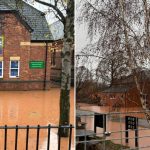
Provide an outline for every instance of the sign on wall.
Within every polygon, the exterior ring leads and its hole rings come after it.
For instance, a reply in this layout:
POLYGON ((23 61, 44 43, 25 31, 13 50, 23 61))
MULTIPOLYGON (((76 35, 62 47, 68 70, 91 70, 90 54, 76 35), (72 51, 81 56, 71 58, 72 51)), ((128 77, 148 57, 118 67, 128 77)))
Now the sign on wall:
POLYGON ((29 64, 30 69, 41 69, 45 68, 45 62, 43 61, 30 61, 29 64))

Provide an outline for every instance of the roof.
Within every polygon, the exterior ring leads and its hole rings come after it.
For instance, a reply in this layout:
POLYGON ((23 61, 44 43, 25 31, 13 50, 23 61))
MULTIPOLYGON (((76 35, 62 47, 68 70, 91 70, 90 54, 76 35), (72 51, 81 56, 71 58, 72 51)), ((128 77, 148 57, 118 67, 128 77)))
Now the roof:
POLYGON ((64 35, 64 26, 62 22, 61 21, 58 21, 54 22, 54 23, 50 25, 50 30, 53 36, 54 40, 58 40, 63 39, 64 35))
POLYGON ((45 17, 43 13, 30 5, 24 2, 23 3, 19 8, 16 5, 16 4, 15 0, 1 0, 0 10, 3 11, 1 10, 5 11, 10 10, 10 11, 15 10, 18 12, 18 10, 21 17, 22 17, 31 28, 34 31, 31 34, 31 40, 34 41, 46 41, 53 40, 53 37, 49 29, 49 27, 45 17))
MULTIPOLYGON (((118 80, 110 87, 103 91, 101 92, 104 93, 124 93, 129 91, 127 90, 129 90, 134 86, 135 86, 134 76, 131 73, 130 75, 122 77, 122 78, 118 80)), ((142 83, 143 82, 149 84, 150 82, 150 70, 148 69, 144 69, 137 71, 137 74, 138 82, 142 83)))
MULTIPOLYGON (((139 82, 146 82, 144 81, 149 82, 150 80, 150 70, 148 69, 140 69, 142 70, 138 70, 136 74, 137 77, 139 82)), ((130 74, 130 75, 122 77, 122 78, 116 81, 117 84, 131 84, 135 83, 133 74, 130 74)))
POLYGON ((0 11, 7 11, 14 10, 14 9, 8 6, 5 2, 1 1, 0 2, 0 11))
POLYGON ((128 86, 123 85, 125 86, 121 85, 123 86, 120 85, 116 86, 118 85, 114 86, 113 86, 101 92, 106 93, 124 93, 128 91, 130 91, 128 90, 132 88, 128 86))

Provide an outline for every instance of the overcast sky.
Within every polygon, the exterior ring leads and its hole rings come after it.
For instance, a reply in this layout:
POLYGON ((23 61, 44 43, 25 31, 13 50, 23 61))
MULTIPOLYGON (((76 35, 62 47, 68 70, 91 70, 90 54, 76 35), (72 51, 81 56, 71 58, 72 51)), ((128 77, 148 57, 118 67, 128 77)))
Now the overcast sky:
POLYGON ((75 0, 76 4, 75 7, 76 5, 75 10, 75 31, 76 35, 75 33, 76 50, 76 54, 80 52, 83 48, 85 48, 88 43, 89 45, 89 40, 87 34, 87 27, 84 23, 82 24, 78 22, 77 23, 77 19, 80 15, 80 9, 79 11, 80 1, 83 1, 81 0, 75 0))
MULTIPOLYGON (((48 7, 43 5, 36 2, 32 2, 32 0, 28 0, 30 1, 28 3, 39 10, 47 14, 45 15, 47 20, 49 24, 51 24, 56 21, 59 19, 55 19, 57 18, 52 14, 54 13, 47 13, 48 7)), ((43 0, 42 1, 48 2, 51 0, 43 0)))
MULTIPOLYGON (((75 21, 75 33, 76 37, 75 35, 76 45, 76 51, 77 53, 81 51, 89 42, 89 39, 87 37, 87 26, 86 28, 85 24, 79 24, 79 23, 75 21)), ((30 4, 39 10, 43 12, 47 12, 48 8, 48 7, 43 5, 36 2, 32 3, 32 2, 31 0, 30 4)), ((57 20, 53 14, 52 13, 50 14, 51 13, 46 13, 46 18, 49 24, 51 24, 56 21, 57 21, 57 20)), ((76 17, 74 18, 78 19, 76 18, 80 15, 80 11, 76 11, 75 9, 76 17)), ((75 0, 76 4, 76 9, 77 7, 77 6, 81 0, 75 0)), ((42 1, 48 2, 51 0, 43 0, 42 1)))

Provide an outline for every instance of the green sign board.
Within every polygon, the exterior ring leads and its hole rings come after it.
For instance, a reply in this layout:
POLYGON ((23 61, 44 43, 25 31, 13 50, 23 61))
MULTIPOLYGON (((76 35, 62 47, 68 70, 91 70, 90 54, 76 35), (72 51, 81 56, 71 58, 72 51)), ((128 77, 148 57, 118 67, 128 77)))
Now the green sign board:
POLYGON ((44 61, 30 61, 29 64, 30 69, 41 69, 45 68, 45 64, 44 61))

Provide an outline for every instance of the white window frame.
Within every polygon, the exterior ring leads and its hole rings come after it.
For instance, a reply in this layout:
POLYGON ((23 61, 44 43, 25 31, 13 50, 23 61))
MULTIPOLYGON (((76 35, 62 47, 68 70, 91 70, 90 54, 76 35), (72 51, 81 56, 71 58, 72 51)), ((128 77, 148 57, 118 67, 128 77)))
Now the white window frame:
POLYGON ((2 76, 1 74, 0 78, 3 78, 3 72, 4 68, 3 65, 3 61, 1 61, 0 62, 2 62, 2 76))
POLYGON ((2 53, 0 55, 4 54, 3 53, 4 40, 4 38, 5 37, 1 36, 0 37, 1 44, 0 45, 2 49, 2 53))
POLYGON ((12 78, 19 78, 20 74, 20 60, 10 60, 10 65, 9 69, 10 67, 9 72, 9 77, 12 78), (11 76, 11 69, 18 69, 18 76, 11 76), (11 62, 14 61, 18 61, 18 68, 11 68, 11 62))

